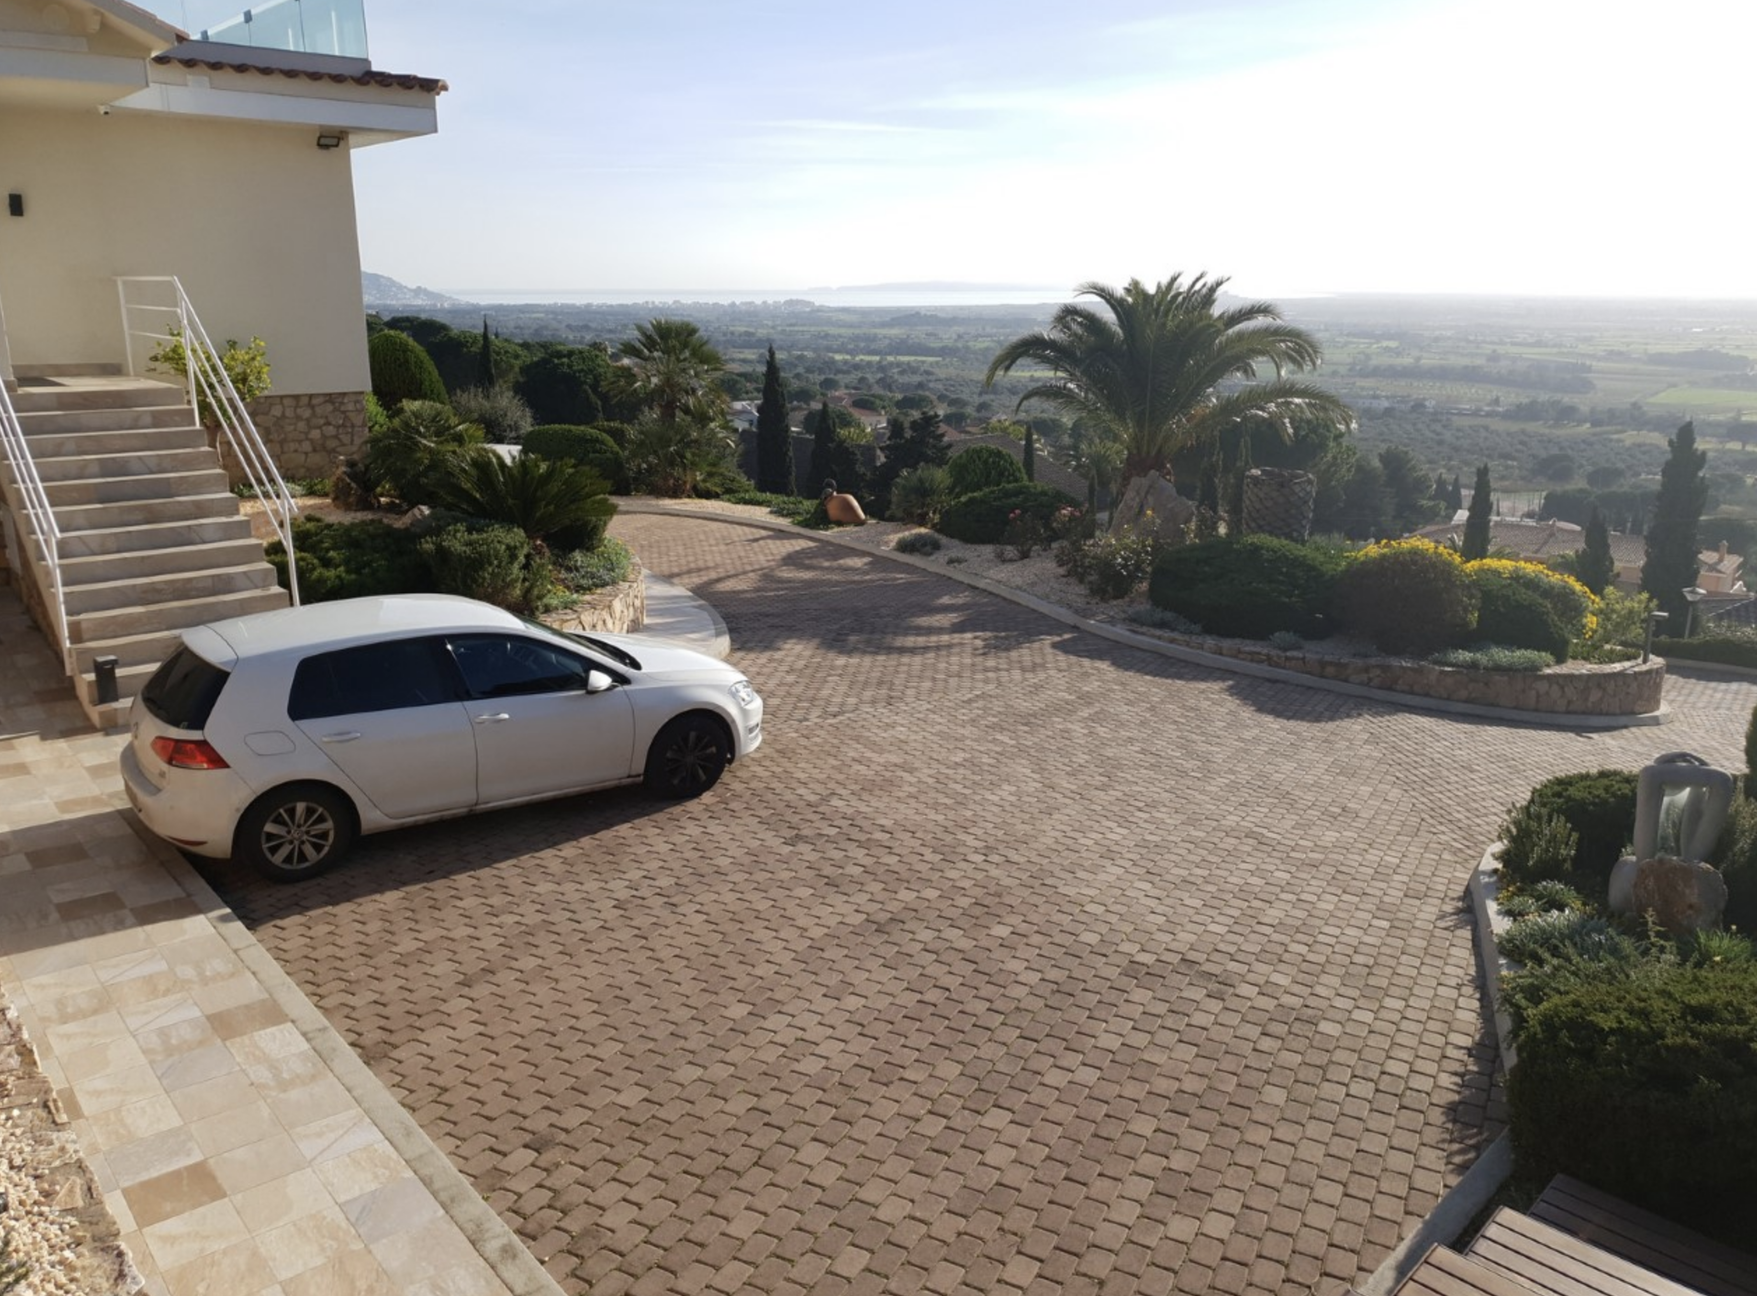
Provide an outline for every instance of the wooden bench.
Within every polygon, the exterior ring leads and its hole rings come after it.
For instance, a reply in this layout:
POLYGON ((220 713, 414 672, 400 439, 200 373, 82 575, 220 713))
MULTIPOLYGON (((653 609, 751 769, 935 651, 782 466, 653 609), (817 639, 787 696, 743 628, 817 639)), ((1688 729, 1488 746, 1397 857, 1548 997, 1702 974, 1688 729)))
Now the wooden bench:
POLYGON ((1421 1261, 1395 1289, 1392 1296, 1533 1296, 1531 1289, 1508 1278, 1498 1271, 1437 1244, 1429 1250, 1421 1261))
MULTIPOLYGON (((1558 1174, 1527 1213, 1532 1218, 1706 1296, 1757 1296, 1757 1258, 1716 1242, 1566 1176, 1558 1174)), ((1757 1221, 1754 1217, 1754 1241, 1757 1237, 1757 1221)))
POLYGON ((1692 1289, 1550 1225, 1506 1207, 1496 1211, 1465 1252, 1469 1258, 1499 1272, 1536 1292, 1556 1296, 1696 1296, 1692 1289))

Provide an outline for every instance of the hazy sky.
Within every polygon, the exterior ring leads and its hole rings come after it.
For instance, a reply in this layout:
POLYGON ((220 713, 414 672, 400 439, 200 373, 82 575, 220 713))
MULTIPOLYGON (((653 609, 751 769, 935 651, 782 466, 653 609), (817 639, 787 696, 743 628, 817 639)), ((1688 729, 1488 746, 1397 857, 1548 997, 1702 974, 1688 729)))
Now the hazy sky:
MULTIPOLYGON (((1230 275, 1243 292, 1432 291, 1757 296, 1750 59, 1757 37, 1754 0, 1087 0, 890 0, 865 5, 823 0, 366 0, 375 67, 445 77, 438 137, 365 149, 354 156, 365 268, 440 289, 777 289, 928 279, 1053 286, 1202 269, 1230 275)), ((212 20, 214 5, 188 0, 191 21, 212 20)), ((153 5, 178 22, 180 0, 153 5)))

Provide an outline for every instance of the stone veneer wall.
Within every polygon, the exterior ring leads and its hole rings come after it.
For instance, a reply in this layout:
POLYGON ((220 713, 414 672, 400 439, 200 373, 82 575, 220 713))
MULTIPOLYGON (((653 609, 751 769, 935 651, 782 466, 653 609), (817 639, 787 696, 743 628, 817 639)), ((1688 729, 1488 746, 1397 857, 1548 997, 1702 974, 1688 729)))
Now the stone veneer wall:
MULTIPOLYGON (((331 477, 343 458, 358 454, 365 444, 367 430, 364 393, 317 393, 292 395, 266 395, 248 403, 251 416, 283 479, 331 477)), ((219 440, 222 462, 233 485, 246 479, 223 435, 219 440)))
POLYGON ((1646 715, 1661 707, 1665 668, 1663 660, 1605 665, 1571 664, 1540 673, 1474 671, 1398 660, 1345 658, 1274 650, 1253 645, 1204 638, 1187 642, 1203 651, 1352 684, 1470 704, 1554 714, 1597 715, 1646 715))
POLYGON ((625 633, 640 630, 645 623, 645 583, 639 562, 632 562, 629 580, 585 596, 579 606, 563 612, 546 615, 542 620, 558 629, 579 633, 625 633))

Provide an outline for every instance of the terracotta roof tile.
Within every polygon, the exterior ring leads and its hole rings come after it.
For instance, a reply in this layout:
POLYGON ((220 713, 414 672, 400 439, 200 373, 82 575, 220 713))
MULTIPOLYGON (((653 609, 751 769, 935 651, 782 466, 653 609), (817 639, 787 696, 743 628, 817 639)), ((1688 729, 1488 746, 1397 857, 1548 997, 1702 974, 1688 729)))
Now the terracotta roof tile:
POLYGON ((162 65, 175 65, 190 69, 202 69, 218 71, 248 72, 294 79, 423 91, 432 94, 444 93, 449 87, 442 79, 372 71, 357 74, 265 66, 248 63, 174 56, 160 53, 152 61, 162 65))

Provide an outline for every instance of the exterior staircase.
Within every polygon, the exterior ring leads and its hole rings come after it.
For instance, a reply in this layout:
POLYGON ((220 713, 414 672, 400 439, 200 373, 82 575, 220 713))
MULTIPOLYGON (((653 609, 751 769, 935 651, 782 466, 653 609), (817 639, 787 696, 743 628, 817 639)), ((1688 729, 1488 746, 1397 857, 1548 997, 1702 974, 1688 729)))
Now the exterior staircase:
MULTIPOLYGON (((250 525, 182 387, 92 367, 19 366, 12 404, 62 535, 60 546, 63 594, 75 687, 86 712, 100 729, 124 723, 134 694, 175 647, 180 631, 208 621, 286 606, 290 602, 250 525), (117 658, 118 700, 99 703, 94 661, 107 655, 117 658)), ((18 503, 12 466, 0 460, 14 521, 22 533, 30 525, 18 503)), ((46 562, 34 561, 36 591, 44 606, 55 599, 46 562)))

